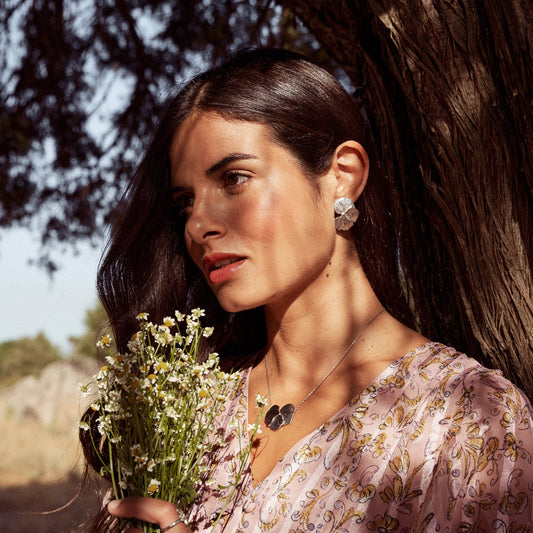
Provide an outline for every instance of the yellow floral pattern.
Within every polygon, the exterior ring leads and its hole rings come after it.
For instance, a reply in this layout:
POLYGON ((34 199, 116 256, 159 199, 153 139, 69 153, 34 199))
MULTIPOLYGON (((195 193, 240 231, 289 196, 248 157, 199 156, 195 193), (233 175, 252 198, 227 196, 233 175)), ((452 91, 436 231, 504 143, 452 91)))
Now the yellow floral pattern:
MULTIPOLYGON (((442 344, 428 343, 395 362, 359 395, 327 422, 299 442, 281 459, 268 477, 256 487, 252 487, 249 466, 215 530, 233 533, 268 532, 274 533, 375 531, 380 532, 533 532, 533 411, 525 395, 496 371, 488 370, 472 359, 442 344)), ((222 450, 213 474, 215 481, 193 510, 196 531, 209 531, 211 520, 219 514, 231 490, 228 486, 235 472, 235 458, 246 427, 248 371, 218 422, 227 435, 228 446, 222 450), (240 424, 227 427, 233 416, 240 424)))

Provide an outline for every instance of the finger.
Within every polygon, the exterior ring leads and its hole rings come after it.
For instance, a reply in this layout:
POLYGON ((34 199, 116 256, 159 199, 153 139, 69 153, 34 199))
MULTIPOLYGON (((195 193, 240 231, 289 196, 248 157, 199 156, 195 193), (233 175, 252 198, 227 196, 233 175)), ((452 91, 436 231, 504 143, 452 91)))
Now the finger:
MULTIPOLYGON (((180 523, 165 531, 165 533, 191 533, 192 531, 190 528, 182 523, 180 523)), ((128 526, 126 529, 122 530, 122 532, 120 533, 143 533, 143 531, 139 529, 128 526)))
POLYGON ((108 509, 109 513, 115 516, 125 518, 136 518, 143 521, 157 524, 161 527, 164 527, 177 519, 180 515, 177 510, 175 505, 169 502, 152 498, 136 497, 131 497, 118 500, 114 500, 108 504, 108 509))
MULTIPOLYGON (((165 533, 191 533, 192 531, 189 527, 182 523, 180 523, 165 531, 165 533)), ((143 533, 143 531, 139 529, 128 526, 127 528, 121 531, 121 533, 143 533)))
MULTIPOLYGON (((177 524, 177 525, 165 531, 165 533, 178 533, 187 533, 191 531, 188 527, 182 524, 177 524), (183 529, 178 529, 178 527, 180 527, 183 529)), ((142 530, 129 526, 127 528, 121 531, 121 533, 144 533, 142 530)))

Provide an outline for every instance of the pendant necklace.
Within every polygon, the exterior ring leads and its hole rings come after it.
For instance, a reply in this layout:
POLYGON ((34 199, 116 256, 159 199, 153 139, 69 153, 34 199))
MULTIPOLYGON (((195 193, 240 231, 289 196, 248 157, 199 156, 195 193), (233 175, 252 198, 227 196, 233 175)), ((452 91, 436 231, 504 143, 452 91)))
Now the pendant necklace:
MULTIPOLYGON (((287 403, 280 409, 279 405, 272 405, 268 410, 264 419, 266 426, 275 432, 282 427, 290 424, 296 411, 312 396, 341 363, 359 339, 363 333, 372 323, 376 319, 386 310, 382 308, 362 329, 352 341, 346 350, 327 373, 319 382, 296 407, 291 403, 287 403)), ((269 403, 271 403, 271 393, 268 368, 268 362, 267 355, 265 352, 265 366, 269 399, 269 403)))

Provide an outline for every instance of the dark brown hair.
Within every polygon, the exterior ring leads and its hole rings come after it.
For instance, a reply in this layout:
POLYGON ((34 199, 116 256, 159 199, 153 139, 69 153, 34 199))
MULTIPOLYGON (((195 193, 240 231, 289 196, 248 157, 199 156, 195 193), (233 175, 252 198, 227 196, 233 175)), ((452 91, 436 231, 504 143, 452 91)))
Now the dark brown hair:
MULTIPOLYGON (((124 197, 117 208, 110 241, 98 274, 98 291, 114 329, 118 346, 123 348, 137 328, 136 313, 149 312, 151 321, 159 321, 177 309, 185 313, 195 307, 205 308, 207 315, 204 323, 215 327, 212 350, 233 356, 252 353, 263 346, 265 339, 265 326, 261 308, 234 314, 222 310, 200 272, 188 257, 183 240, 183 225, 171 200, 169 151, 174 134, 193 112, 217 112, 226 118, 264 124, 271 129, 274 140, 294 154, 311 180, 324 173, 330 165, 336 146, 347 140, 357 140, 368 150, 372 163, 368 186, 358 202, 360 217, 352 233, 359 250, 363 266, 378 296, 389 311, 406 322, 406 303, 402 293, 395 232, 388 213, 390 183, 381 170, 368 136, 360 107, 334 77, 302 56, 284 50, 260 49, 240 52, 223 64, 194 78, 171 100, 142 161, 124 197)), ((88 461, 95 460, 86 443, 88 461)))
POLYGON ((334 77, 302 56, 283 50, 261 49, 241 52, 223 64, 192 79, 170 102, 144 158, 116 212, 111 238, 98 274, 99 295, 109 315, 119 346, 123 347, 136 328, 135 314, 142 311, 150 313, 150 319, 157 321, 177 309, 184 311, 200 306, 208 312, 206 323, 215 326, 217 333, 214 343, 225 352, 245 352, 258 348, 264 338, 260 310, 233 315, 222 310, 199 272, 187 255, 184 245, 182 224, 171 201, 169 150, 174 134, 186 118, 196 111, 217 112, 226 118, 261 123, 271 128, 275 140, 292 153, 311 177, 321 175, 328 167, 337 146, 346 140, 355 139, 365 146, 371 157, 371 174, 367 188, 357 204, 362 214, 352 234, 360 250, 362 263, 380 300, 396 315, 404 319, 405 305, 400 290, 398 266, 396 259, 396 235, 390 225, 387 206, 390 186, 373 154, 359 106, 334 77))

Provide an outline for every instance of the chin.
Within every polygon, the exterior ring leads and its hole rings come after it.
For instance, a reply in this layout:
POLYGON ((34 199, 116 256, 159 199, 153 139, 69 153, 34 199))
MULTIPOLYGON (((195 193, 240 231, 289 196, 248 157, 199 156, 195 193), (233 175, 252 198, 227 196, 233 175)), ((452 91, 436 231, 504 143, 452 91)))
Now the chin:
POLYGON ((219 301, 220 304, 223 309, 228 312, 233 313, 237 313, 243 311, 249 310, 258 307, 257 305, 247 305, 235 303, 230 303, 226 304, 219 301))
POLYGON ((261 306, 263 302, 258 302, 257 299, 252 300, 248 299, 243 299, 232 297, 228 297, 227 295, 219 294, 215 294, 216 297, 221 307, 226 311, 232 313, 237 313, 243 311, 250 310, 261 306))

